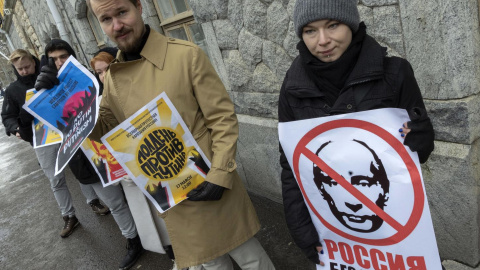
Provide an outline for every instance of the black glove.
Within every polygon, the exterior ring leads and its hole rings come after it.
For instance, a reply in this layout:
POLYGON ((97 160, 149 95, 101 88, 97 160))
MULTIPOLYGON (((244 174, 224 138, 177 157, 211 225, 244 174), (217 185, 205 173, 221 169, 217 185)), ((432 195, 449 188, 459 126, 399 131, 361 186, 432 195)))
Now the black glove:
POLYGON ((40 73, 37 78, 34 88, 37 90, 46 89, 50 89, 59 84, 59 79, 58 81, 57 74, 58 72, 54 61, 53 58, 49 58, 48 63, 48 64, 42 67, 40 73))
POLYGON ((187 195, 188 199, 192 201, 205 201, 220 200, 222 196, 223 192, 225 188, 215 184, 205 181, 199 185, 194 189, 190 191, 187 195))
POLYGON ((321 246, 321 244, 316 244, 304 249, 301 249, 307 258, 311 261, 316 264, 320 264, 320 262, 318 252, 316 248, 317 246, 321 246))
POLYGON ((20 127, 18 130, 18 132, 23 140, 29 142, 33 145, 33 134, 32 127, 30 126, 26 127, 20 127))
POLYGON ((24 109, 22 108, 21 107, 17 121, 19 126, 18 131, 20 135, 23 140, 32 143, 33 141, 33 137, 32 124, 34 117, 24 109))
POLYGON ((9 134, 6 135, 10 136, 10 134, 14 136, 16 136, 16 132, 17 133, 19 132, 19 128, 18 126, 13 129, 9 130, 8 131, 9 134))
POLYGON ((416 151, 418 153, 420 162, 422 163, 426 162, 430 154, 434 148, 434 133, 433 126, 429 118, 425 109, 419 108, 418 107, 412 109, 408 112, 410 117, 411 121, 407 122, 408 128, 412 130, 407 134, 403 145, 407 145, 412 151, 416 151))

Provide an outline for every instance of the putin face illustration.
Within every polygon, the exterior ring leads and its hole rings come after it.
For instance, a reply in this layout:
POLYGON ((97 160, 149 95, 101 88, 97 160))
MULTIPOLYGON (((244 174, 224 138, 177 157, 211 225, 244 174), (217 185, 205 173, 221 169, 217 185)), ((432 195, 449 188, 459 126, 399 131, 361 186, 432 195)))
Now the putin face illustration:
MULTIPOLYGON (((317 150, 316 155, 326 162, 329 166, 344 178, 354 187, 361 192, 370 200, 383 210, 387 203, 390 183, 385 170, 381 161, 377 155, 366 143, 356 140, 338 142, 332 141, 325 143, 317 150)), ((314 181, 320 192, 323 197, 327 202, 333 215, 346 227, 351 230, 358 232, 367 233, 375 231, 380 228, 383 223, 382 219, 341 186, 314 163, 313 167, 314 181)))

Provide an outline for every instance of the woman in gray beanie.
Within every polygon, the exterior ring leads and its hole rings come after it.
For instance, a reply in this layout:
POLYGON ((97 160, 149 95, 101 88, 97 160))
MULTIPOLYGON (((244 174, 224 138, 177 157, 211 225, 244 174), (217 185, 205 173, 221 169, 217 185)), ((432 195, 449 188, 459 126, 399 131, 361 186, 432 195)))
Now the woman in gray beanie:
MULTIPOLYGON (((411 66, 405 59, 394 57, 387 57, 386 48, 382 47, 366 33, 366 25, 360 21, 356 0, 296 0, 293 19, 296 33, 301 40, 297 46, 299 55, 293 62, 286 75, 280 92, 278 110, 279 122, 284 122, 384 108, 402 108, 408 111, 411 121, 403 124, 399 123, 399 131, 404 139, 404 143, 413 151, 417 151, 421 163, 425 163, 434 147, 434 131, 426 112, 424 103, 411 66)), ((282 192, 286 219, 290 232, 295 242, 310 260, 317 264, 324 265, 319 260, 318 252, 322 251, 320 239, 314 226, 301 192, 283 151, 280 146, 282 173, 282 192)), ((348 231, 348 227, 342 229, 348 231)))

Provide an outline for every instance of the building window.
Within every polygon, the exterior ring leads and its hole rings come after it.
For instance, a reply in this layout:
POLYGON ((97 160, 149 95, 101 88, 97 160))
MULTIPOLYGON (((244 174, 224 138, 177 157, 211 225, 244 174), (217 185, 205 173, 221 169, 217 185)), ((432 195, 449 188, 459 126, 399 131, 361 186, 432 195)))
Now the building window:
POLYGON ((98 47, 102 47, 106 45, 107 41, 107 37, 105 33, 103 31, 95 15, 89 10, 87 12, 87 17, 90 25, 93 31, 95 38, 97 42, 98 47))
POLYGON ((201 26, 195 22, 192 11, 186 0, 155 0, 154 2, 158 14, 160 14, 161 26, 167 36, 179 39, 190 41, 194 43, 204 50, 205 53, 208 53, 205 37, 201 26))
POLYGON ((186 12, 190 10, 190 8, 188 5, 185 0, 156 0, 157 8, 160 9, 160 14, 161 12, 162 19, 168 19, 176 16, 179 14, 186 12))

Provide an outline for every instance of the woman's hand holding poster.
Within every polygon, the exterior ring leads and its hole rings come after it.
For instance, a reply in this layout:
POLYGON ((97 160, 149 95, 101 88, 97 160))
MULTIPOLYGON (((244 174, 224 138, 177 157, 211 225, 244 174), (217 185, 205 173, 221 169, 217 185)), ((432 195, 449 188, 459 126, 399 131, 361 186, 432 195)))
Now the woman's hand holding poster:
POLYGON ((137 185, 161 213, 169 209, 186 198, 187 193, 204 181, 211 165, 201 150, 177 111, 164 92, 150 102, 133 115, 101 138, 102 142, 118 161, 137 185))
POLYGON ((370 269, 402 269, 419 270, 442 269, 417 154, 403 145, 403 139, 398 131, 404 122, 409 121, 407 111, 400 109, 381 109, 377 110, 283 123, 279 123, 279 137, 282 147, 294 174, 321 240, 324 252, 319 258, 326 266, 317 265, 317 269, 347 269, 351 270, 370 269))

